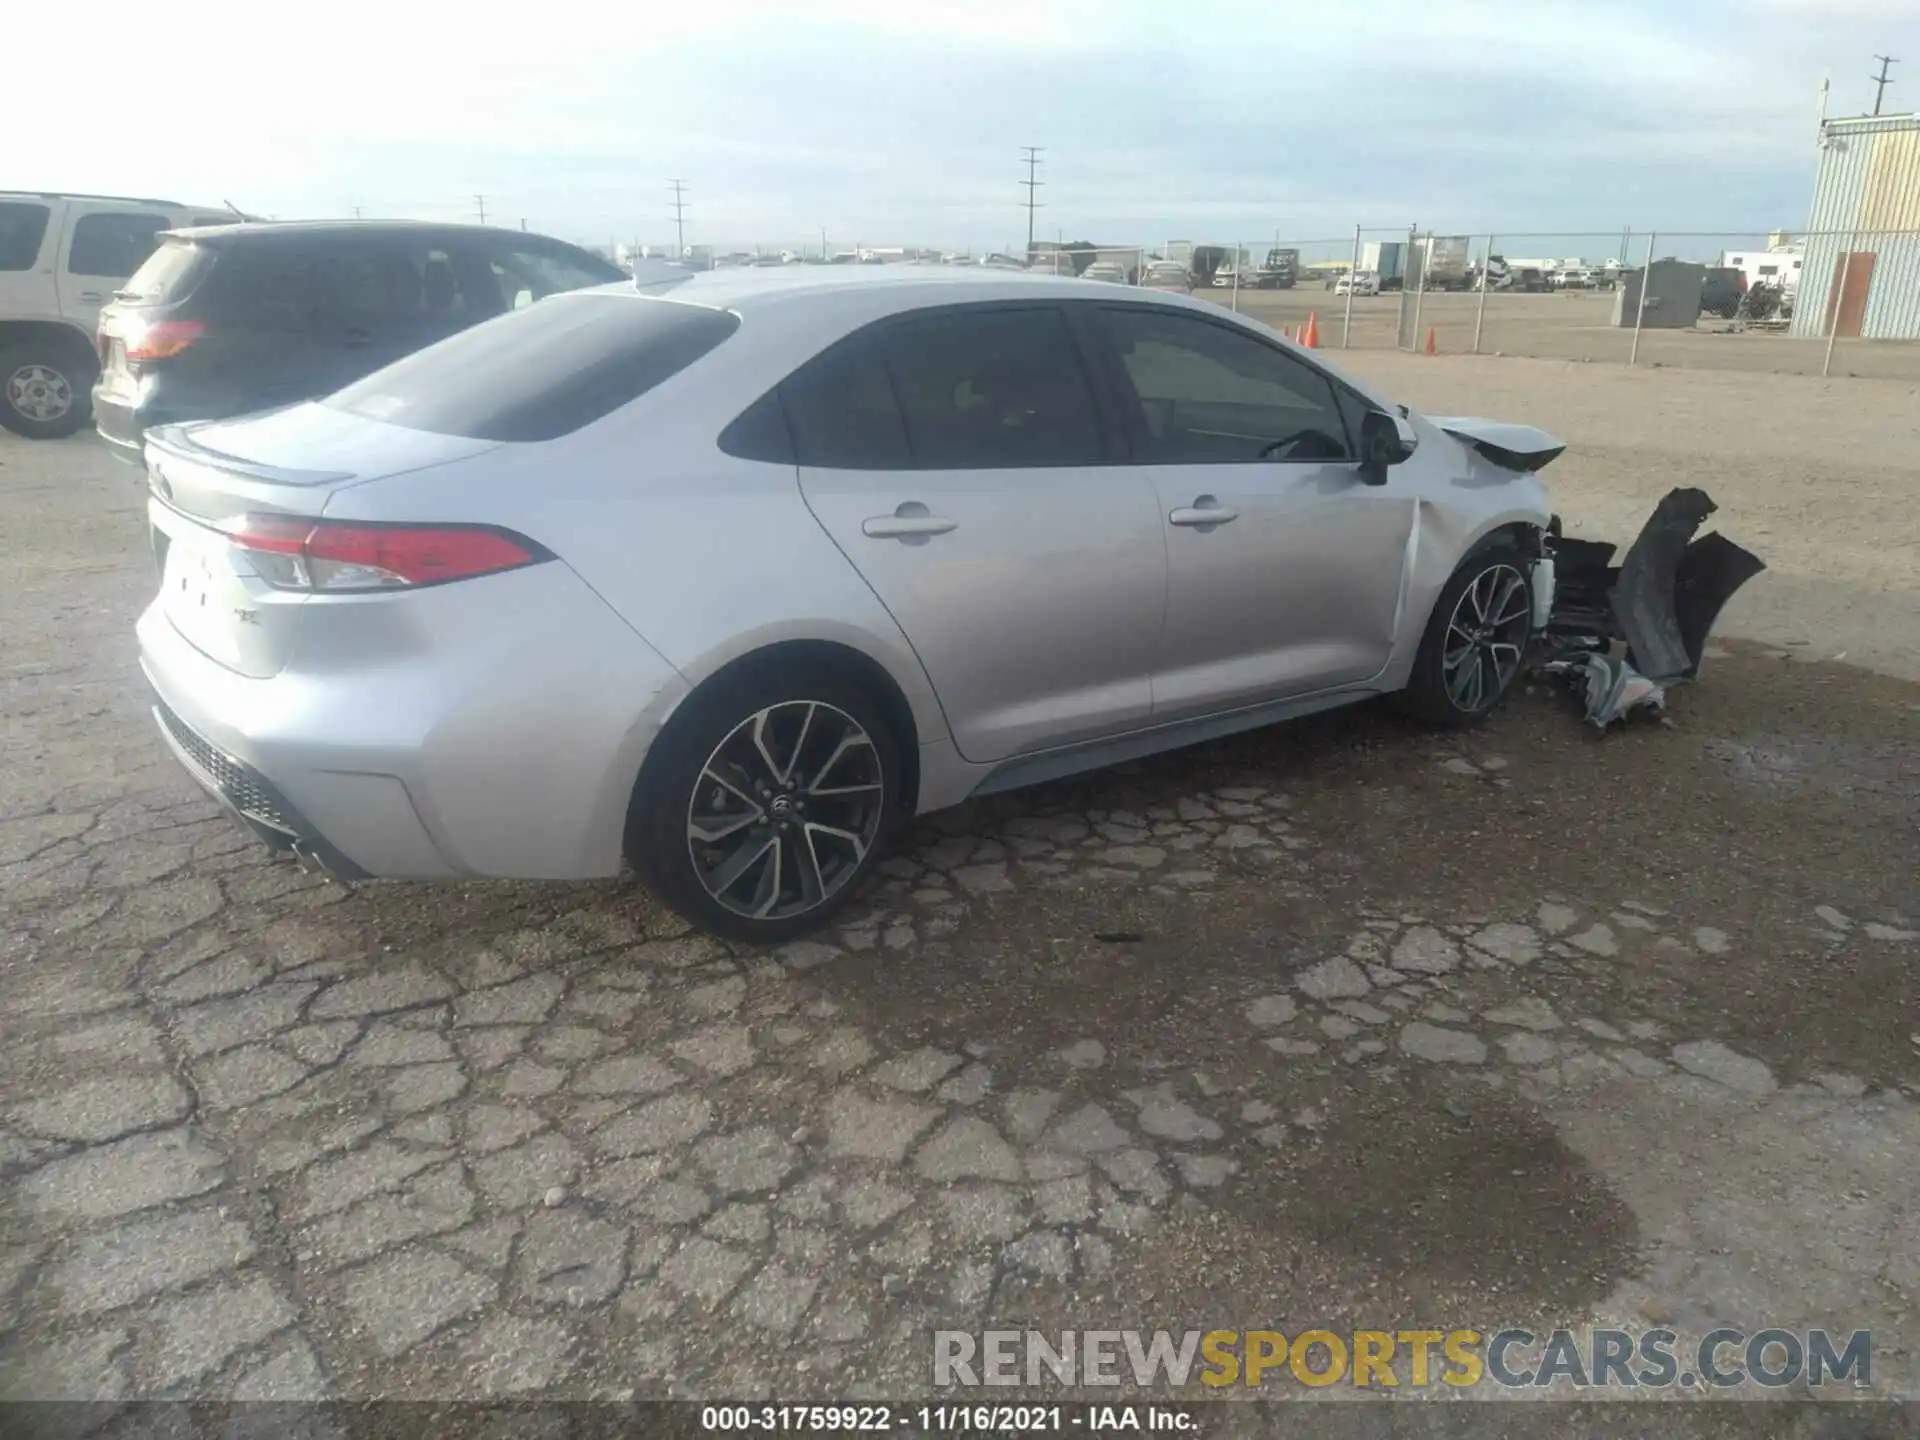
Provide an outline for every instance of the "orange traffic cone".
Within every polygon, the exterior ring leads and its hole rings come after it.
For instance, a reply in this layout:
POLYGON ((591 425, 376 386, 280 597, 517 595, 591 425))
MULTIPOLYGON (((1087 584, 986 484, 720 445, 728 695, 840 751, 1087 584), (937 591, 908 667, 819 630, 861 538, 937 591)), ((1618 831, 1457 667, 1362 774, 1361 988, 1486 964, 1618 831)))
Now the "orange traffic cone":
POLYGON ((1305 327, 1303 343, 1306 348, 1319 348, 1318 334, 1317 311, 1310 311, 1309 318, 1305 327))
POLYGON ((1434 328, 1430 326, 1425 347, 1425 353, 1430 356, 1437 355, 1436 337, 1434 328))

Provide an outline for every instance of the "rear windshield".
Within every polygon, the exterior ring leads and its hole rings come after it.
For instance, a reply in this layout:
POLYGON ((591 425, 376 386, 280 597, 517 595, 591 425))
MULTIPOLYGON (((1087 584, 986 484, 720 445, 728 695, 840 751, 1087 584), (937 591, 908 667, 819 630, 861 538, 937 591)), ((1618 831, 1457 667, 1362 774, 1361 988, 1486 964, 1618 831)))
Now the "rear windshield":
POLYGON ((337 392, 323 403, 346 412, 410 428, 480 440, 530 442, 556 439, 605 416, 668 379, 715 348, 739 327, 738 316, 709 308, 632 294, 561 294, 485 322, 409 356, 337 392))
POLYGON ((124 284, 117 293, 118 299, 141 304, 158 304, 176 302, 189 294, 204 273, 210 256, 206 248, 189 242, 163 239, 151 255, 124 284))

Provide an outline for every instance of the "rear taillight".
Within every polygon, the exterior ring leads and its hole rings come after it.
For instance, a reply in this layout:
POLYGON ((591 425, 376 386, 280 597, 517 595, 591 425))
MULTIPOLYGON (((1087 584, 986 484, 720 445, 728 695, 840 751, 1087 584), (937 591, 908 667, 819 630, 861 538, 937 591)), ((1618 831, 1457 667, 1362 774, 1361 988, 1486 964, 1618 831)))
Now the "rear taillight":
POLYGON ((434 585, 509 571, 549 559, 551 554, 532 542, 497 528, 481 526, 335 522, 255 513, 222 527, 231 544, 248 555, 261 578, 278 588, 319 592, 385 591, 434 585))
POLYGON ((123 337, 126 358, 130 361, 148 362, 172 358, 182 353, 204 336, 204 327, 200 322, 179 320, 163 320, 151 322, 133 322, 126 328, 123 337))

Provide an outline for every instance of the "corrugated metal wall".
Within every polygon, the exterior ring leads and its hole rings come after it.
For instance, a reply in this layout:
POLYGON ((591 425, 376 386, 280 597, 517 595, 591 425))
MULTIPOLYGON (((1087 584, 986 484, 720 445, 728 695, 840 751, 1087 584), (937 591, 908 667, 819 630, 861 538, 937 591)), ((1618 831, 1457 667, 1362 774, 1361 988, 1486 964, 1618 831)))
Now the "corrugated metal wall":
POLYGON ((1861 334, 1863 338, 1920 339, 1920 115, 1830 120, 1823 131, 1828 142, 1822 152, 1792 333, 1803 336, 1823 336, 1843 254, 1872 255, 1861 334))

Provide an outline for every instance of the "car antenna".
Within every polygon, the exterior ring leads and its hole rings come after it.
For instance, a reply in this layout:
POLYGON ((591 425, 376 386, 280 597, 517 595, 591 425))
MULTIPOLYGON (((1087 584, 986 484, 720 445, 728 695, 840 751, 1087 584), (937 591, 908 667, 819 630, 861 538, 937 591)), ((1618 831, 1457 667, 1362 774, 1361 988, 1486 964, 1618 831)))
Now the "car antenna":
POLYGON ((223 205, 241 220, 244 221, 251 219, 246 213, 242 211, 229 199, 223 199, 223 205))

